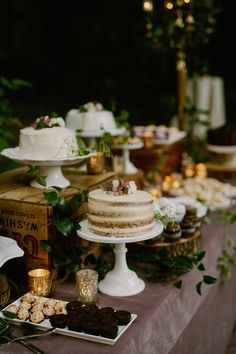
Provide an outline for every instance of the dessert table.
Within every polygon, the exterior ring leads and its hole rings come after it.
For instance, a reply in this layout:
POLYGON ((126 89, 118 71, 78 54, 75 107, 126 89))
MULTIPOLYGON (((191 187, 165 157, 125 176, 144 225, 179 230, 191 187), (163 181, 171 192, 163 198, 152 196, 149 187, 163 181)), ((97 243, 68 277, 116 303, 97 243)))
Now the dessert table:
MULTIPOLYGON (((232 333, 236 318, 235 298, 236 294, 236 269, 233 268, 231 278, 223 284, 218 280, 214 285, 203 285, 201 296, 196 293, 195 286, 201 279, 202 274, 198 271, 194 270, 183 277, 183 287, 180 291, 171 284, 165 285, 148 282, 143 273, 138 274, 146 283, 145 289, 137 295, 126 297, 113 297, 100 293, 98 306, 111 306, 117 309, 127 310, 137 315, 136 319, 114 345, 110 345, 54 334, 30 341, 49 354, 75 354, 79 353, 88 354, 102 353, 107 354, 186 354, 225 354, 226 349, 232 333)), ((217 220, 217 216, 215 212, 211 214, 211 224, 202 226, 202 248, 207 251, 203 261, 206 268, 206 273, 219 278, 218 272, 216 268, 217 258, 221 255, 225 239, 230 237, 236 241, 236 225, 220 224, 217 220)), ((60 286, 51 293, 52 297, 69 301, 75 299, 75 282, 71 281, 60 286)), ((29 350, 16 343, 12 344, 5 348, 4 354, 11 354, 15 353, 28 354, 29 350)))

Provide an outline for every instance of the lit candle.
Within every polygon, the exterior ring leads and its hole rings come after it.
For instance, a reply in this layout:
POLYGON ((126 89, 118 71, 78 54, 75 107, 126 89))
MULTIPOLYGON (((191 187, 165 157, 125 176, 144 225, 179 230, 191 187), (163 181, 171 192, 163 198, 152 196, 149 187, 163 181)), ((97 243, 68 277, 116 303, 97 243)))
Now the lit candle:
POLYGON ((186 165, 185 170, 184 168, 184 173, 185 177, 193 177, 195 173, 194 169, 194 165, 190 164, 192 165, 186 165))
POLYGON ((143 138, 142 136, 143 140, 144 146, 146 148, 152 148, 154 146, 153 137, 153 132, 149 131, 147 131, 143 133, 143 138))
POLYGON ((98 174, 103 172, 104 170, 105 161, 104 158, 104 154, 101 152, 97 152, 96 155, 91 156, 87 161, 87 170, 89 174, 98 174))
POLYGON ((196 175, 202 177, 206 177, 207 175, 207 169, 205 164, 203 163, 199 163, 197 164, 196 165, 196 175))
POLYGON ((34 269, 28 272, 28 283, 29 291, 34 295, 42 296, 46 296, 50 293, 51 283, 51 275, 49 270, 45 269, 34 269))
POLYGON ((164 180, 162 184, 162 190, 165 192, 171 191, 169 190, 172 188, 172 184, 173 180, 171 176, 166 176, 165 175, 164 180))

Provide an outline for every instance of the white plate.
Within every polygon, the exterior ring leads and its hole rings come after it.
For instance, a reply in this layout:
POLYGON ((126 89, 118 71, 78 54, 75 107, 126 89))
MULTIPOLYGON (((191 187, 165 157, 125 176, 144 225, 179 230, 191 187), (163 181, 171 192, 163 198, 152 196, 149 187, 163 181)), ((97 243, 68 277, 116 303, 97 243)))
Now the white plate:
POLYGON ((208 144, 207 147, 208 150, 215 153, 222 154, 235 154, 236 152, 236 147, 235 145, 229 146, 214 145, 208 144))
POLYGON ((194 207, 192 208, 196 208, 197 213, 197 217, 200 218, 204 217, 207 213, 207 206, 201 203, 194 198, 193 198, 189 196, 178 196, 180 197, 166 198, 169 199, 171 203, 178 204, 182 204, 186 206, 188 205, 194 207))
POLYGON ((36 160, 38 159, 33 160, 25 158, 20 155, 20 150, 19 145, 18 147, 12 148, 7 148, 1 151, 1 155, 11 159, 15 161, 16 162, 23 164, 36 164, 46 166, 51 166, 55 165, 56 166, 58 165, 63 166, 76 164, 81 161, 86 159, 91 156, 95 154, 96 153, 91 153, 87 155, 70 157, 64 159, 44 160, 36 160))
POLYGON ((6 262, 11 259, 23 256, 24 255, 24 251, 17 245, 16 241, 8 237, 5 237, 0 235, 0 267, 6 262))
POLYGON ((122 128, 117 128, 109 131, 103 130, 96 130, 82 131, 75 133, 79 136, 83 138, 90 138, 101 137, 105 134, 103 133, 108 133, 112 136, 114 136, 123 135, 126 131, 125 127, 120 127, 122 128))
POLYGON ((181 140, 186 137, 187 133, 188 132, 182 131, 178 132, 177 132, 172 135, 167 139, 155 139, 154 137, 154 144, 159 145, 169 145, 181 140))
MULTIPOLYGON (((69 336, 101 343, 105 344, 114 345, 117 341, 124 333, 134 321, 137 317, 137 315, 135 314, 131 314, 131 319, 129 323, 127 325, 123 326, 118 326, 118 332, 117 337, 113 339, 87 334, 83 332, 72 331, 67 329, 56 328, 56 331, 53 333, 56 333, 69 336)), ((32 324, 38 329, 48 329, 52 327, 50 323, 49 319, 45 319, 44 321, 39 324, 33 324, 32 322, 28 321, 24 321, 17 319, 9 319, 7 318, 8 321, 15 324, 27 323, 31 323, 32 324)), ((1 310, 0 315, 2 317, 4 317, 2 311, 7 311, 7 309, 10 305, 14 304, 19 307, 21 297, 3 309, 1 310)), ((44 301, 48 300, 48 298, 42 297, 41 299, 46 300, 44 301)), ((33 297, 37 298, 39 297, 35 296, 33 297)))
POLYGON ((143 143, 141 140, 140 142, 128 144, 129 143, 121 144, 116 144, 112 145, 112 148, 116 149, 127 150, 133 150, 142 148, 144 144, 143 143))

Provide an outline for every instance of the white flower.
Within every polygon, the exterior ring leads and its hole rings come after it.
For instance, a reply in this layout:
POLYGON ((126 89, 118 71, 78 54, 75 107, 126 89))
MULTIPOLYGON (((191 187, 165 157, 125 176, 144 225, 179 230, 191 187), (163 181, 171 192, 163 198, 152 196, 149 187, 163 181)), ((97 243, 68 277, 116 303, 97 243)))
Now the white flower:
POLYGON ((130 181, 129 184, 129 193, 135 193, 137 189, 137 187, 135 183, 135 181, 130 181))
POLYGON ((117 189, 119 186, 119 180, 113 180, 112 183, 112 189, 117 189))
POLYGON ((59 125, 61 127, 65 127, 65 121, 62 119, 64 118, 58 117, 54 118, 51 118, 52 127, 54 125, 59 125))
POLYGON ((84 108, 85 108, 87 112, 96 112, 96 107, 93 102, 89 102, 85 104, 84 103, 84 108))
POLYGON ((102 111, 103 109, 103 105, 100 103, 96 103, 96 110, 98 111, 102 111))
POLYGON ((162 215, 164 216, 168 216, 168 218, 175 220, 176 214, 176 210, 174 206, 175 205, 170 205, 172 204, 168 205, 167 205, 161 208, 160 210, 162 215))

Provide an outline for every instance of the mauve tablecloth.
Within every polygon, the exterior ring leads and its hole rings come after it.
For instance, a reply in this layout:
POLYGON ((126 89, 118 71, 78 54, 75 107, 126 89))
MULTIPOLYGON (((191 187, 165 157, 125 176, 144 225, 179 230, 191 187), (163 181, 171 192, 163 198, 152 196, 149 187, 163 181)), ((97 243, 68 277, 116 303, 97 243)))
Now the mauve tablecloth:
MULTIPOLYGON (((202 275, 199 271, 195 270, 183 276, 183 290, 177 290, 171 284, 167 285, 154 284, 147 282, 144 291, 137 295, 129 297, 119 298, 107 296, 103 294, 99 295, 99 306, 111 306, 117 309, 125 309, 137 314, 137 319, 117 342, 112 346, 55 334, 31 341, 50 354, 111 354, 220 354, 224 354, 233 329, 236 317, 236 270, 232 274, 232 278, 223 285, 218 282, 211 286, 204 285, 202 297, 195 292, 195 286, 200 279, 202 275)), ((203 246, 207 253, 203 261, 206 267, 206 273, 218 277, 217 266, 217 258, 221 253, 226 238, 231 237, 236 241, 236 225, 221 225, 217 223, 213 214, 211 225, 202 226, 203 246)), ((53 297, 65 300, 75 299, 75 283, 70 284, 63 284, 52 293, 53 297)), ((19 344, 15 343, 1 351, 5 354, 11 354, 15 353, 28 354, 29 350, 19 344)))

